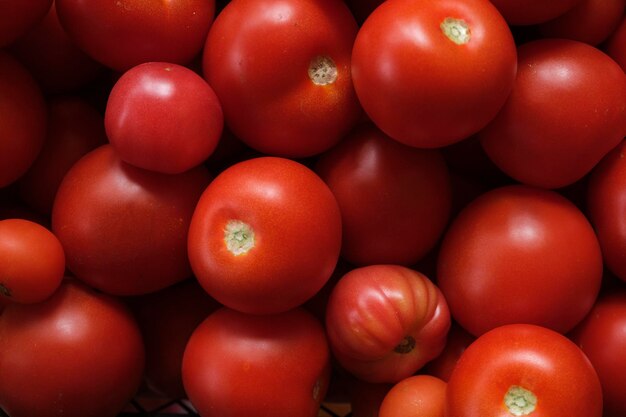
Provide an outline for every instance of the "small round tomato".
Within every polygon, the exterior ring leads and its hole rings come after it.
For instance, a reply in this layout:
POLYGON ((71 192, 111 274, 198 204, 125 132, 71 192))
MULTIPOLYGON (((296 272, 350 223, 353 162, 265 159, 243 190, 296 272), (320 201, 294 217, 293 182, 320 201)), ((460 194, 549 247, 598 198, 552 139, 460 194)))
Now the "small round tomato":
POLYGON ((341 216, 337 202, 327 185, 310 169, 295 161, 276 157, 259 157, 232 165, 217 176, 201 196, 194 213, 189 230, 188 249, 192 268, 197 278, 206 291, 221 303, 236 310, 252 313, 276 313, 301 305, 321 289, 330 277, 338 261, 341 244, 341 216))
POLYGON ((47 12, 51 7, 53 0, 32 0, 28 1, 4 1, 0 2, 0 48, 4 48, 18 39, 43 19, 47 12))
POLYGON ((530 323, 544 326, 560 332, 567 332, 580 322, 592 307, 600 288, 603 270, 602 255, 594 230, 585 216, 574 204, 556 192, 520 185, 512 185, 495 189, 481 195, 459 213, 444 236, 438 258, 438 284, 447 300, 453 317, 467 331, 476 336, 500 325, 512 323, 530 323))
POLYGON ((182 371, 184 385, 190 401, 203 417, 316 417, 328 386, 330 374, 330 355, 323 327, 313 316, 301 309, 294 309, 275 315, 250 315, 225 308, 213 312, 193 333, 184 352, 182 371))
POLYGON ((43 302, 29 305, 11 304, 6 307, 0 318, 0 407, 12 417, 115 417, 133 397, 140 386, 144 363, 144 349, 141 334, 130 312, 119 301, 95 291, 77 281, 66 280, 52 296, 43 302))
POLYGON ((334 287, 329 298, 326 313, 326 328, 332 351, 339 364, 357 377, 366 381, 394 383, 413 374, 427 362, 440 354, 446 344, 446 336, 450 326, 450 316, 446 302, 438 288, 423 274, 405 267, 394 265, 372 265, 354 269, 343 276, 334 287))
POLYGON ((105 115, 105 127, 109 140, 122 160, 138 167, 159 172, 172 174, 181 173, 199 165, 207 159, 215 149, 223 129, 223 116, 221 106, 213 90, 201 77, 191 70, 183 66, 161 62, 150 62, 136 66, 122 75, 112 88, 107 103, 105 115))
POLYGON ((315 155, 332 147, 347 133, 357 120, 360 110, 353 88, 350 70, 350 56, 358 27, 347 6, 340 0, 232 0, 217 16, 206 41, 203 58, 203 74, 217 94, 223 107, 226 122, 235 135, 251 147, 266 154, 287 157, 303 157, 315 155))
POLYGON ((8 219, 0 221, 0 297, 19 303, 36 303, 44 300, 53 294, 60 285, 65 273, 65 257, 63 247, 55 235, 45 227, 31 221, 20 219, 8 219))
POLYGON ((540 0, 491 0, 509 24, 514 25, 529 25, 541 23, 557 17, 563 14, 582 1, 580 0, 552 0, 548 1, 540 0))
POLYGON ((355 41, 352 58, 352 74, 357 95, 366 113, 379 128, 394 139, 411 146, 429 148, 444 146, 464 139, 480 130, 493 118, 504 103, 512 88, 516 71, 515 43, 509 27, 493 5, 488 0, 454 0, 419 2, 412 0, 385 1, 374 10, 361 27, 355 41))
POLYGON ((511 324, 494 329, 482 335, 468 347, 460 358, 449 380, 446 393, 446 417, 561 416, 565 414, 588 417, 602 417, 602 390, 598 376, 585 354, 571 341, 561 334, 540 326, 525 324, 511 324))
POLYGON ((405 417, 409 416, 430 417, 444 417, 444 413, 447 383, 440 379, 429 375, 415 375, 406 378, 394 385, 385 396, 381 404, 378 417, 405 417))
POLYGON ((419 261, 438 241, 448 221, 451 208, 452 193, 448 171, 442 156, 437 150, 425 150, 408 147, 393 140, 374 127, 367 125, 356 130, 339 144, 319 158, 315 170, 328 185, 337 199, 342 215, 343 232, 342 257, 355 265, 380 264, 384 263, 410 265, 419 261))
POLYGON ((599 50, 585 43, 566 39, 541 39, 521 45, 518 49, 519 55, 519 69, 513 90, 502 110, 490 124, 479 133, 481 143, 487 154, 500 169, 518 181, 526 184, 547 188, 557 188, 572 184, 586 175, 606 153, 616 146, 626 134, 626 75, 615 61, 599 50))

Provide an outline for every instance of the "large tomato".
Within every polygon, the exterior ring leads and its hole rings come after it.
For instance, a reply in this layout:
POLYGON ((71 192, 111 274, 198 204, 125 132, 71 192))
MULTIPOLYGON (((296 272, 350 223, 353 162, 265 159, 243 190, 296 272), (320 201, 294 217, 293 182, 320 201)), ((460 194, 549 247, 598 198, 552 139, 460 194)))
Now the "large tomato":
POLYGON ((204 75, 217 94, 223 107, 226 122, 234 134, 250 146, 262 152, 276 156, 299 157, 310 156, 328 149, 338 142, 357 120, 360 110, 352 85, 350 55, 358 27, 347 6, 340 0, 233 0, 220 12, 209 33, 204 50, 203 63, 204 75))
POLYGON ((337 199, 342 213, 343 234, 342 257, 355 265, 380 264, 384 263, 410 265, 416 263, 435 245, 448 222, 451 206, 451 188, 448 170, 440 152, 436 150, 425 150, 412 148, 393 140, 374 127, 368 125, 358 129, 318 160, 315 170, 328 185, 337 199))
POLYGON ((504 103, 512 88, 516 71, 516 50, 512 34, 503 18, 488 0, 455 0, 429 1, 397 0, 384 2, 374 10, 362 26, 354 43, 352 74, 357 95, 365 111, 376 125, 394 139, 411 146, 433 148, 460 141, 481 129, 493 118, 504 103))
POLYGON ((87 154, 76 163, 65 176, 58 190, 52 212, 52 229, 64 246, 68 269, 85 282, 105 292, 117 295, 134 295, 155 291, 187 278, 192 274, 187 255, 187 234, 192 214, 199 197, 211 178, 203 166, 177 175, 162 174, 137 168, 121 161, 110 145, 104 145, 87 154))
POLYGON ((202 195, 194 212, 189 231, 188 250, 192 268, 201 285, 217 300, 230 308, 253 313, 273 313, 287 310, 302 304, 322 288, 331 275, 337 263, 341 245, 341 216, 337 202, 327 185, 312 170, 297 162, 279 157, 259 157, 232 165, 215 178, 202 195))
POLYGON ((603 273, 602 255, 594 230, 584 215, 573 203, 555 192, 521 185, 512 185, 495 189, 480 196, 471 203, 457 216, 444 237, 438 257, 438 283, 448 302, 452 315, 461 326, 476 336, 500 325, 521 322, 542 325, 561 332, 570 331, 590 311, 599 291, 603 273))
POLYGON ((569 415, 584 417, 602 417, 602 390, 598 376, 585 354, 571 341, 561 334, 539 326, 524 324, 511 324, 494 329, 480 337, 468 347, 460 358, 448 382, 446 394, 446 417, 500 417, 523 416, 541 417, 569 415))
POLYGON ((557 188, 572 184, 587 174, 605 154, 617 145, 626 134, 626 75, 615 61, 599 50, 585 43, 566 39, 542 39, 527 43, 519 47, 519 69, 513 90, 503 108, 489 126, 479 134, 483 148, 497 166, 519 182, 547 188, 557 188))
POLYGON ((28 305, 14 304, 8 305, 0 317, 0 406, 12 417, 115 417, 136 393, 140 385, 144 363, 144 346, 139 329, 131 314, 119 301, 97 292, 78 282, 68 280, 48 299, 40 303, 28 305))
POLYGON ((447 383, 436 377, 428 375, 413 375, 400 381, 391 388, 384 398, 381 404, 378 417, 444 417, 444 413, 447 383))
POLYGON ((317 415, 328 386, 330 373, 330 355, 323 327, 312 315, 304 310, 295 309, 275 315, 251 315, 224 308, 210 315, 192 334, 184 353, 182 369, 183 381, 189 399, 202 417, 313 417, 317 415))
POLYGON ((71 38, 78 46, 96 60, 109 67, 119 71, 124 71, 138 64, 151 61, 162 61, 180 64, 187 64, 200 52, 215 14, 215 0, 176 0, 162 1, 140 0, 121 0, 117 1, 105 0, 56 0, 55 4, 60 22, 71 38))
POLYGON ((332 351, 339 364, 358 378, 371 382, 395 383, 413 374, 427 362, 437 356, 443 350, 450 325, 450 316, 446 302, 438 288, 423 274, 405 267, 393 265, 373 265, 355 269, 344 275, 335 286, 328 301, 326 316, 326 328, 332 351))

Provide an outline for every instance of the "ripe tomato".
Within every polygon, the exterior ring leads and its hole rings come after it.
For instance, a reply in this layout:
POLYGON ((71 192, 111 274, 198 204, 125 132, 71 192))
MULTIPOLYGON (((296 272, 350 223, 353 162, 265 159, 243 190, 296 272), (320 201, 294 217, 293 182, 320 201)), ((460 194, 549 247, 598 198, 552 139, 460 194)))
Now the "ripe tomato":
POLYGON ((323 327, 313 316, 301 309, 295 309, 275 315, 250 315, 226 308, 222 308, 209 316, 193 333, 185 350, 182 369, 184 385, 190 400, 202 417, 316 417, 328 386, 330 366, 330 355, 323 327))
POLYGON ((55 4, 60 22, 72 40, 83 50, 97 61, 118 71, 124 71, 138 64, 151 61, 161 61, 179 64, 187 64, 200 52, 215 14, 215 0, 171 0, 167 1, 127 0, 112 1, 108 0, 92 0, 88 2, 81 0, 56 0, 55 4))
POLYGON ((216 177, 203 193, 194 212, 189 231, 188 250, 192 268, 198 280, 209 294, 226 306, 249 313, 276 313, 301 305, 323 287, 331 275, 338 260, 341 244, 341 216, 338 205, 331 191, 315 173, 298 162, 276 157, 260 157, 238 163, 229 167, 216 177))
POLYGON ((450 324, 450 316, 446 302, 438 288, 425 275, 405 267, 393 265, 372 265, 354 269, 343 276, 335 286, 328 301, 326 316, 326 329, 333 354, 340 365, 357 377, 366 381, 394 383, 413 374, 427 362, 440 354, 444 347, 450 324))
POLYGON ((384 398, 381 404, 378 416, 383 417, 444 417, 444 413, 447 383, 438 378, 428 375, 414 375, 400 381, 391 388, 384 398))
POLYGON ((516 71, 516 57, 514 40, 507 24, 492 4, 486 0, 452 0, 425 2, 410 0, 384 1, 368 18, 361 27, 354 44, 352 74, 357 95, 366 113, 379 128, 394 139, 411 146, 429 148, 444 146, 466 138, 483 127, 493 118, 504 103, 512 88, 516 71))
POLYGON ((6 307, 0 318, 0 406, 12 417, 115 417, 131 399, 139 388, 144 364, 143 343, 140 332, 131 314, 119 301, 97 292, 78 282, 67 280, 52 297, 40 303, 29 305, 11 304, 6 307))
POLYGON ((356 130, 339 144, 319 158, 315 170, 328 185, 337 199, 342 215, 343 234, 342 257, 355 265, 380 264, 384 263, 410 265, 415 263, 434 247, 448 222, 451 205, 451 187, 447 167, 439 151, 410 148, 391 139, 374 127, 367 125, 356 130))
POLYGON ((514 25, 531 25, 544 22, 562 15, 582 1, 580 0, 552 0, 547 2, 542 0, 490 0, 498 9, 509 24, 514 25))
POLYGON ((587 174, 607 152, 616 146, 626 134, 626 75, 612 59, 597 49, 585 43, 563 39, 542 39, 519 46, 519 72, 513 90, 501 112, 479 135, 485 151, 498 167, 519 182, 547 188, 557 188, 572 184, 587 174))
POLYGON ((626 348, 626 335, 623 330, 626 326, 626 291, 622 287, 609 293, 603 294, 598 300, 587 317, 574 330, 570 336, 588 357, 598 374, 603 389, 604 411, 604 417, 618 417, 626 415, 626 406, 624 402, 624 388, 626 384, 626 357, 622 354, 626 348))
POLYGON ((43 146, 46 129, 46 107, 41 91, 32 77, 24 67, 9 54, 0 50, 0 110, 0 163, 0 188, 11 184, 26 172, 37 156, 43 146))
POLYGON ((214 150, 222 132, 223 124, 223 116, 220 104, 213 90, 201 77, 191 70, 183 66, 162 62, 149 62, 137 66, 124 73, 114 85, 108 99, 105 115, 105 125, 108 138, 122 160, 138 167, 159 172, 174 174, 184 172, 204 162, 214 150))
POLYGON ((303 157, 317 154, 335 145, 357 120, 360 110, 353 88, 350 70, 350 56, 358 27, 347 6, 340 0, 233 0, 219 13, 206 41, 203 58, 203 74, 217 94, 223 107, 226 122, 236 136, 253 148, 267 154, 289 157, 303 157))
POLYGON ((566 409, 569 416, 602 417, 602 389, 596 372, 584 353, 571 341, 564 336, 551 330, 538 326, 526 324, 511 324, 494 329, 484 334, 468 347, 460 358, 449 380, 446 395, 446 417, 459 417, 562 416, 566 409))
POLYGON ((65 273, 65 257, 63 248, 55 235, 45 227, 31 221, 19 219, 0 220, 0 297, 19 303, 36 303, 45 300, 59 287, 65 273))
POLYGON ((46 14, 51 7, 53 0, 33 0, 29 1, 4 1, 0 2, 0 49, 9 45, 25 34, 28 30, 37 24, 46 14))
POLYGON ((99 290, 116 295, 136 295, 158 290, 192 276, 186 248, 187 233, 195 205, 200 195, 210 180, 208 172, 202 166, 178 175, 169 175, 143 170, 122 162, 115 153, 111 145, 103 145, 84 156, 68 171, 59 188, 52 211, 52 229, 64 246, 68 268, 80 279, 99 290))
POLYGON ((593 229, 583 213, 571 202, 555 192, 521 185, 512 185, 495 189, 482 195, 469 204, 454 220, 443 239, 438 259, 438 283, 449 305, 453 318, 475 337, 499 325, 513 323, 530 323, 540 325, 562 332, 570 331, 590 310, 600 289, 603 268, 601 251, 593 229))

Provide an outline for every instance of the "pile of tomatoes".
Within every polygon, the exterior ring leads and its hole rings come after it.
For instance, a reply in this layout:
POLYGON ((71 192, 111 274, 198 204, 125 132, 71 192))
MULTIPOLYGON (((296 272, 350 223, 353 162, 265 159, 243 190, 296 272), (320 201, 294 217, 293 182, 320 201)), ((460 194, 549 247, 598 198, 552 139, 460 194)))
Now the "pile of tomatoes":
POLYGON ((13 417, 115 417, 139 393, 187 399, 202 417, 315 417, 324 402, 350 403, 352 417, 464 417, 551 416, 617 417, 626 415, 626 106, 626 0, 169 0, 33 0, 0 2, 0 408, 13 417))

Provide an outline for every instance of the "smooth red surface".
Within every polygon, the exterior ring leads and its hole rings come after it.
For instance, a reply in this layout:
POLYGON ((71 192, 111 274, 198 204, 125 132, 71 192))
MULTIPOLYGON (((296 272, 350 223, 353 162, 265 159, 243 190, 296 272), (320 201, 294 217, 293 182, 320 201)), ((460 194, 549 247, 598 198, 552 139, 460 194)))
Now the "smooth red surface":
POLYGON ((429 375, 415 375, 404 379, 393 386, 383 399, 379 410, 378 417, 405 417, 409 416, 430 417, 444 417, 444 413, 447 383, 440 379, 429 375))
POLYGON ((624 17, 618 26, 603 46, 606 53, 618 63, 624 72, 626 72, 626 17, 624 17))

